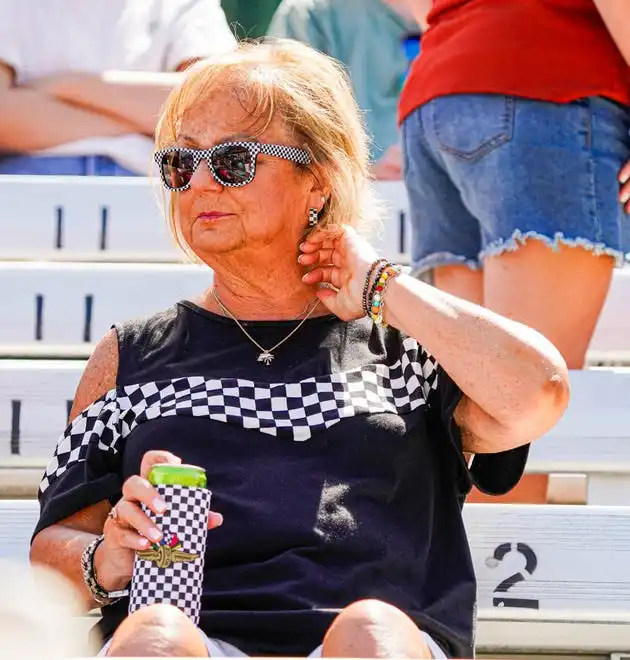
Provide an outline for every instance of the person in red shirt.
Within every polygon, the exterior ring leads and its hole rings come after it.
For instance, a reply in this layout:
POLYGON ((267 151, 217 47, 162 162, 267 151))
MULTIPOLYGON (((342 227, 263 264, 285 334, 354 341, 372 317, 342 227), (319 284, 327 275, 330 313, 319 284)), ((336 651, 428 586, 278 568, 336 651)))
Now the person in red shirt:
POLYGON ((581 369, 611 281, 614 266, 622 266, 630 247, 630 167, 630 2, 623 0, 407 0, 424 31, 420 56, 414 61, 400 100, 399 118, 402 125, 405 177, 410 200, 413 235, 412 260, 416 275, 443 290, 475 302, 539 330, 557 346, 571 369, 581 369))
POLYGON ((421 23, 427 6, 431 7, 420 55, 413 64, 400 100, 406 175, 414 229, 413 264, 420 275, 430 271, 436 286, 526 323, 544 333, 559 347, 571 369, 581 368, 610 283, 613 268, 630 249, 630 218, 623 215, 630 189, 619 184, 630 177, 630 143, 630 9, 624 0, 407 0, 421 23))

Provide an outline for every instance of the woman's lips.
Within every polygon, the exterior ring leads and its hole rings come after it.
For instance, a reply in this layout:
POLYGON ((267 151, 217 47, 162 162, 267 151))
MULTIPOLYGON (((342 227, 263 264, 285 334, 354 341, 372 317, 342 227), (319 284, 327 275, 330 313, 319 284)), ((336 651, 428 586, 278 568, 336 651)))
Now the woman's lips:
POLYGON ((216 212, 212 211, 210 212, 206 212, 200 213, 197 217, 197 219, 204 220, 215 220, 224 217, 226 217, 233 214, 228 213, 216 212))
POLYGON ((216 211, 208 211, 206 212, 199 213, 198 217, 201 218, 210 218, 223 217, 230 214, 216 211))

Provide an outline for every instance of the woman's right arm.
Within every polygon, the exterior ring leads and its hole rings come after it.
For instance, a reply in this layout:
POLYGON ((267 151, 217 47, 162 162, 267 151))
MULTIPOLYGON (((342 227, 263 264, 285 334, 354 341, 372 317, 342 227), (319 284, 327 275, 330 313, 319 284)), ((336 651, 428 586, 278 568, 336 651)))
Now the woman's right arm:
MULTIPOLYGON (((40 531, 33 540, 30 553, 31 563, 43 564, 63 574, 74 586, 82 597, 87 609, 98 607, 84 581, 81 565, 81 556, 86 547, 99 535, 104 534, 106 539, 99 545, 94 557, 94 566, 99 584, 107 591, 122 589, 129 583, 132 573, 135 551, 149 547, 148 538, 154 530, 149 518, 139 509, 136 503, 142 501, 154 508, 156 493, 143 476, 131 476, 122 487, 123 498, 117 506, 120 518, 125 524, 116 523, 107 517, 112 505, 106 500, 96 503, 40 531)), ((96 400, 115 387, 118 368, 118 348, 116 331, 111 329, 97 345, 87 364, 78 386, 70 416, 70 422, 96 400)), ((142 458, 141 475, 146 475, 154 463, 181 462, 178 458, 165 451, 150 451, 142 458)))
MULTIPOLYGON (((124 589, 131 579, 136 551, 147 549, 150 544, 149 539, 158 542, 162 534, 138 505, 143 503, 158 515, 167 508, 147 479, 152 466, 159 463, 181 463, 181 459, 166 451, 150 450, 142 457, 139 475, 132 475, 121 485, 122 496, 116 504, 117 521, 108 518, 111 507, 109 500, 105 499, 45 527, 35 535, 31 546, 30 559, 33 564, 44 564, 68 578, 82 597, 87 609, 98 607, 84 581, 80 558, 86 548, 99 535, 105 536, 94 554, 94 567, 98 584, 108 592, 124 589)), ((116 330, 110 330, 97 345, 88 363, 78 386, 70 416, 71 421, 94 402, 116 386, 119 356, 116 330)), ((220 515, 210 511, 208 526, 213 529, 223 523, 220 515)), ((95 484, 88 482, 85 486, 93 488, 95 484)))
MULTIPOLYGON (((62 573, 75 586, 82 597, 88 609, 97 607, 84 583, 80 560, 82 552, 95 537, 102 533, 111 507, 108 501, 102 501, 83 510, 39 532, 33 540, 30 552, 30 559, 32 563, 44 564, 53 569, 62 573)), ((70 417, 70 422, 84 409, 115 386, 118 367, 118 350, 116 332, 112 328, 97 345, 87 364, 77 389, 70 417)))

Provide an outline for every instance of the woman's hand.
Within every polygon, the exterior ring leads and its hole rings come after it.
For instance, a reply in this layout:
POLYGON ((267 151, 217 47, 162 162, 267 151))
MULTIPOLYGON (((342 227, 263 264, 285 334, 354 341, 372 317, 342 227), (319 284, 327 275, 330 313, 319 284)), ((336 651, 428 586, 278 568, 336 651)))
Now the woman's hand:
MULTIPOLYGON (((103 529, 104 540, 98 548, 95 557, 95 568, 99 584, 108 591, 124 588, 129 582, 132 576, 135 552, 148 549, 152 542, 159 542, 163 534, 142 510, 140 504, 144 504, 157 515, 162 514, 168 507, 147 479, 153 465, 164 463, 181 464, 180 458, 166 451, 149 451, 144 455, 141 465, 140 475, 131 476, 123 485, 123 496, 115 506, 116 516, 107 518, 103 529)), ((207 527, 211 529, 221 525, 223 520, 220 514, 211 511, 207 527)))
POLYGON ((621 188, 619 198, 627 213, 630 215, 630 160, 621 170, 619 176, 619 180, 621 184, 621 188))
POLYGON ((318 291, 317 295, 330 311, 343 320, 349 321, 364 316, 362 305, 362 295, 366 276, 371 265, 378 257, 374 248, 351 227, 344 226, 331 230, 317 230, 300 246, 301 254, 298 259, 299 263, 312 268, 302 279, 307 284, 327 283, 336 288, 323 288, 318 291))

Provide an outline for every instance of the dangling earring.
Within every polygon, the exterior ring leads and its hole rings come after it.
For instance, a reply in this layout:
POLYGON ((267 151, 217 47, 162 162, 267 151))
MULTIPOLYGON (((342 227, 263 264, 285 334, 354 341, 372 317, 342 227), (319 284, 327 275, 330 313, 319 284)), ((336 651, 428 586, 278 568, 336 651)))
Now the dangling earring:
POLYGON ((309 215, 308 226, 311 228, 315 227, 318 223, 318 217, 319 213, 318 209, 314 208, 310 208, 309 211, 309 215))

